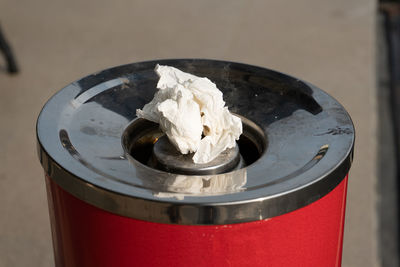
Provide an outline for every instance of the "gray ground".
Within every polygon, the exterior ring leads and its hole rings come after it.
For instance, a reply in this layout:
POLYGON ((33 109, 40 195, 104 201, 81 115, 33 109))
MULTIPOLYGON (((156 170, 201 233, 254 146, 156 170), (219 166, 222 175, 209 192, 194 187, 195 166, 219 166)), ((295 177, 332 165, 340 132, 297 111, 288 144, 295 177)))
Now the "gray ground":
POLYGON ((324 1, 312 0, 290 1, 285 0, 255 1, 135 1, 128 0, 114 1, 100 1, 0 0, 0 19, 4 30, 13 46, 22 69, 18 76, 9 76, 0 70, 0 266, 53 266, 53 260, 45 188, 41 167, 35 153, 35 121, 42 105, 54 93, 68 83, 93 72, 112 66, 148 59, 191 57, 224 59, 263 66, 291 74, 308 81, 327 91, 344 105, 353 118, 357 132, 354 164, 350 174, 343 257, 343 266, 379 266, 377 248, 376 143, 377 130, 375 64, 375 1, 370 0, 324 1))

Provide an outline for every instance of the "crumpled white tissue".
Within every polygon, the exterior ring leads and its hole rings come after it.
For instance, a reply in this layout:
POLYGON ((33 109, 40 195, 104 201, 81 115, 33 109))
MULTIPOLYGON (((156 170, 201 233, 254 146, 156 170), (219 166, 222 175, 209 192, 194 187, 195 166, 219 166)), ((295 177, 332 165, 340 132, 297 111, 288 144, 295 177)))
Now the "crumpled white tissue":
POLYGON ((144 106, 142 110, 138 109, 136 112, 137 116, 160 124, 160 128, 168 137, 171 143, 183 154, 195 152, 192 160, 196 163, 207 163, 213 160, 222 152, 226 149, 234 147, 242 132, 242 123, 240 118, 230 113, 223 100, 222 93, 208 78, 198 77, 188 73, 183 72, 174 67, 157 65, 155 69, 160 78, 157 85, 158 90, 151 101, 144 106))

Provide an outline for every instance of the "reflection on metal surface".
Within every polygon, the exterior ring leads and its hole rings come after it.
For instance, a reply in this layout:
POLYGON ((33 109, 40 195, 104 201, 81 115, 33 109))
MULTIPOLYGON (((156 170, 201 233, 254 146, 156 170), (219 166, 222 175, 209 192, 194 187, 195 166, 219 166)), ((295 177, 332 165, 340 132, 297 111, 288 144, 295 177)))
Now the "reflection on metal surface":
POLYGON ((77 107, 85 103, 94 97, 106 91, 121 85, 129 83, 129 80, 125 78, 125 79, 121 78, 117 78, 117 79, 110 80, 99 84, 85 91, 72 100, 71 103, 74 107, 77 107))
POLYGON ((353 134, 353 133, 352 129, 348 128, 345 128, 337 127, 335 128, 329 128, 328 131, 319 134, 315 134, 315 136, 319 136, 327 134, 337 135, 348 134, 353 134))
MULTIPOLYGON (((117 180, 119 182, 124 183, 124 181, 122 180, 116 179, 115 177, 111 176, 104 172, 96 168, 84 159, 72 144, 67 132, 65 129, 61 129, 59 133, 60 140, 62 145, 71 155, 74 158, 87 168, 100 175, 108 178, 113 180, 117 180)), ((122 159, 124 157, 118 157, 118 158, 122 159)), ((113 157, 113 159, 116 158, 116 157, 113 157)))
POLYGON ((283 177, 275 179, 273 181, 253 187, 248 187, 249 190, 254 190, 260 188, 266 187, 283 182, 283 181, 292 179, 301 174, 304 173, 313 167, 324 157, 327 152, 329 148, 329 144, 324 144, 326 145, 321 146, 316 155, 309 161, 303 166, 295 171, 283 177))
POLYGON ((160 198, 175 198, 181 200, 183 200, 185 196, 205 196, 227 194, 238 192, 242 190, 247 181, 247 170, 244 168, 234 172, 220 174, 209 176, 197 176, 177 175, 174 177, 167 178, 164 182, 165 188, 165 192, 157 192, 153 194, 160 198))

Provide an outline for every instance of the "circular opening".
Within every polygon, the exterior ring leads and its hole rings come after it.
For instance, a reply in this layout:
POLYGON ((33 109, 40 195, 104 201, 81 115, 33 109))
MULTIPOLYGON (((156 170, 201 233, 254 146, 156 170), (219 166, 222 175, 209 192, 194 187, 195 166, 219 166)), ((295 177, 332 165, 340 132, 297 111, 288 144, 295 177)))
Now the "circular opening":
POLYGON ((221 153, 213 160, 204 164, 196 164, 193 160, 193 154, 182 154, 171 144, 167 136, 165 135, 160 137, 153 147, 151 159, 149 161, 148 165, 157 169, 160 169, 172 173, 176 173, 192 175, 206 175, 223 173, 235 169, 239 168, 241 160, 240 154, 238 146, 227 149, 221 153))
MULTIPOLYGON (((266 149, 267 145, 267 139, 261 128, 251 121, 239 115, 243 125, 243 132, 237 143, 240 156, 240 160, 236 165, 229 168, 210 168, 210 164, 193 164, 194 167, 189 170, 183 168, 169 167, 158 159, 154 159, 159 157, 155 144, 161 139, 160 143, 165 141, 164 133, 159 128, 159 124, 142 119, 136 119, 130 123, 123 133, 122 138, 122 142, 123 148, 128 156, 141 163, 150 167, 172 173, 195 175, 226 173, 235 169, 239 169, 250 165, 259 159, 266 149), (154 156, 155 147, 158 155, 154 156)), ((192 154, 186 155, 179 155, 182 159, 175 162, 191 159, 192 154)), ((221 162, 218 158, 214 162, 221 162)), ((170 154, 178 154, 174 152, 170 154)))

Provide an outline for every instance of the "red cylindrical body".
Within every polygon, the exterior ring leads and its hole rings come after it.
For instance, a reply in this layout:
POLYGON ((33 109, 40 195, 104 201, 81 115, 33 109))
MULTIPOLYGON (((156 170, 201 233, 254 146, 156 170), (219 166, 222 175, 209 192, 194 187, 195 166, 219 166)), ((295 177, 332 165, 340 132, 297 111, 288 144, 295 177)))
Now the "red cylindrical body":
POLYGON ((81 201, 65 191, 46 176, 46 180, 53 237, 56 266, 81 266, 90 267, 113 266, 125 267, 132 266, 277 266, 340 266, 341 262, 347 183, 347 177, 332 191, 320 199, 304 207, 286 214, 263 220, 246 223, 219 225, 179 225, 148 222, 116 215, 81 201))

